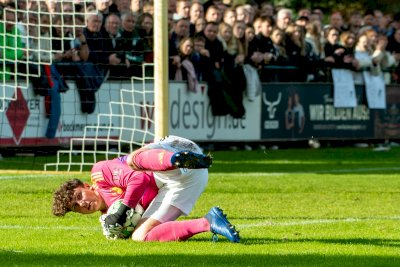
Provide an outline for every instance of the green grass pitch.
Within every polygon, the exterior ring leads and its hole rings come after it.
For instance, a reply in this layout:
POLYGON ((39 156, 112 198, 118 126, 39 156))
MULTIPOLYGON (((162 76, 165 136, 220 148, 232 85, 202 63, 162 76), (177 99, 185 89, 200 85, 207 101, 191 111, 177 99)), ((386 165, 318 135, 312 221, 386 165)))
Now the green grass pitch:
POLYGON ((0 266, 248 266, 400 266, 400 147, 384 152, 376 152, 371 149, 339 148, 325 148, 320 150, 302 149, 254 151, 214 152, 214 164, 210 171, 209 185, 188 218, 202 217, 213 205, 221 206, 240 231, 242 243, 232 244, 222 237, 215 243, 211 242, 211 234, 204 233, 184 242, 158 243, 138 243, 127 240, 107 241, 102 235, 98 219, 99 214, 85 216, 71 213, 62 219, 50 215, 52 192, 65 180, 77 177, 89 182, 89 173, 48 173, 31 171, 42 167, 43 162, 54 162, 55 158, 7 158, 0 160, 0 247, 0 266))

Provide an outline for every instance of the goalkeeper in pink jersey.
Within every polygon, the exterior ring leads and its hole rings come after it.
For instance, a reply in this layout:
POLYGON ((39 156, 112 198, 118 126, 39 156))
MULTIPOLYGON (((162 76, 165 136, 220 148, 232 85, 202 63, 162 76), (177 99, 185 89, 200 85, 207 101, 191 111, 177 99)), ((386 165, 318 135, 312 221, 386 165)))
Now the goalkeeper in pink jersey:
POLYGON ((61 216, 70 211, 87 214, 99 211, 106 215, 108 208, 117 200, 122 199, 122 203, 117 212, 105 216, 104 223, 107 228, 112 228, 124 224, 128 211, 139 203, 145 210, 133 233, 131 238, 136 241, 172 241, 185 240, 198 233, 207 232, 213 233, 213 240, 217 239, 217 234, 225 236, 232 242, 239 242, 240 238, 238 233, 218 207, 213 207, 203 218, 184 221, 174 221, 180 216, 189 214, 208 183, 208 169, 211 165, 213 159, 208 155, 204 155, 198 145, 187 139, 175 136, 169 136, 156 142, 147 145, 126 156, 96 163, 91 170, 92 186, 77 179, 66 182, 54 193, 53 214, 57 216, 61 216))

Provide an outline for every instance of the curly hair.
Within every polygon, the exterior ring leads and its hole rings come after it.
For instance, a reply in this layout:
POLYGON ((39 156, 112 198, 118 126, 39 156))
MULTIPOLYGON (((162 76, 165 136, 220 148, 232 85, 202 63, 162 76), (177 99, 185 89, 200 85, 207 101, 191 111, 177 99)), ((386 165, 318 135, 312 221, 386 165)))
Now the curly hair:
POLYGON ((81 180, 77 179, 73 179, 69 181, 68 181, 61 185, 59 189, 54 192, 53 199, 52 213, 56 216, 64 216, 67 212, 71 211, 70 205, 74 195, 74 190, 79 187, 83 187, 85 185, 84 184, 81 180))

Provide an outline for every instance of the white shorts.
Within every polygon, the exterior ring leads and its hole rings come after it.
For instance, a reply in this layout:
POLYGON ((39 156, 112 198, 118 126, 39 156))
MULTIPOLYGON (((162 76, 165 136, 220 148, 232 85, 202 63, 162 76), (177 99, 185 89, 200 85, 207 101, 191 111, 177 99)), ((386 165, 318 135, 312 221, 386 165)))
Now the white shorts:
MULTIPOLYGON (((184 215, 188 215, 191 211, 200 196, 205 189, 208 182, 208 169, 175 169, 170 171, 154 172, 155 180, 159 188, 159 192, 142 217, 151 217, 151 213, 156 212, 152 208, 153 203, 158 203, 157 206, 164 207, 168 204, 180 209, 184 215), (163 206, 159 204, 163 202, 163 206)), ((202 153, 201 149, 193 142, 184 138, 173 136, 168 136, 160 141, 147 145, 149 148, 161 148, 169 151, 176 152, 184 150, 189 150, 198 153, 202 153)))

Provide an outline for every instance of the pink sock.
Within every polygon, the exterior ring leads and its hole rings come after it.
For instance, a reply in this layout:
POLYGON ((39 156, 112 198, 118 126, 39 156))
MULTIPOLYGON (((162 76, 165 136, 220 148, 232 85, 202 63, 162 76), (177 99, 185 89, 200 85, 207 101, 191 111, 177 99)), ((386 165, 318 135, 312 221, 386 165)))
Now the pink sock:
POLYGON ((210 231, 210 225, 206 218, 199 218, 201 219, 196 219, 184 221, 172 221, 163 223, 153 228, 146 236, 145 241, 158 241, 162 242, 175 241, 183 241, 188 239, 194 235, 199 233, 206 232, 210 231))
POLYGON ((140 152, 134 156, 133 161, 135 165, 144 170, 159 171, 171 170, 176 168, 171 163, 171 157, 172 157, 174 153, 166 150, 160 149, 150 149, 152 150, 147 150, 140 152))

